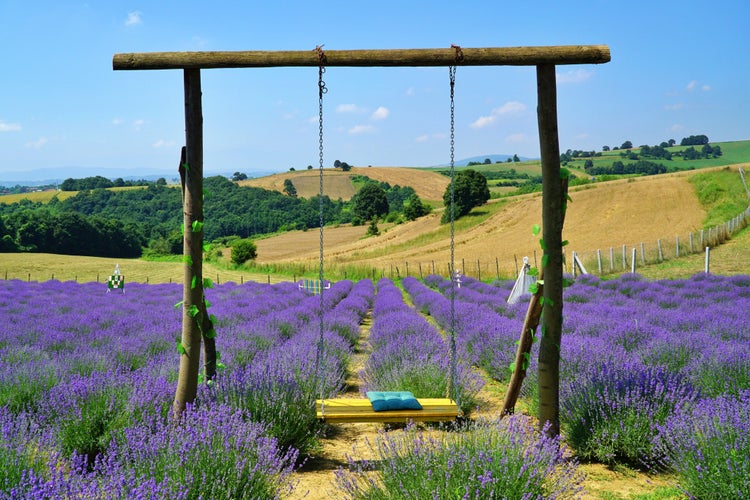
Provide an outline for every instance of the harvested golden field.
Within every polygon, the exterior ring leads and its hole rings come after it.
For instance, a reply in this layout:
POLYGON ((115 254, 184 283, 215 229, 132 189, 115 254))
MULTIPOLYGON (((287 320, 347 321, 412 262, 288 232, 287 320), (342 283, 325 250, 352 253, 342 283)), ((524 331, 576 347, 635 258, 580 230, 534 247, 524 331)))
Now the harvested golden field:
MULTIPOLYGON (((706 215, 688 178, 701 170, 590 185, 572 189, 563 237, 570 242, 566 249, 568 266, 571 251, 576 251, 589 267, 597 249, 608 259, 610 247, 614 249, 615 262, 619 261, 623 244, 629 251, 643 243, 652 250, 661 239, 666 248, 678 236, 685 243, 688 233, 702 229, 706 215)), ((381 235, 365 238, 367 226, 325 227, 324 232, 324 266, 332 279, 338 279, 349 269, 360 275, 399 276, 435 273, 446 274, 450 257, 449 226, 440 223, 441 210, 436 210, 433 214, 405 224, 379 224, 381 235)), ((534 194, 505 200, 494 200, 456 223, 455 263, 465 274, 486 279, 494 277, 513 278, 523 256, 540 258, 539 236, 532 235, 533 224, 541 224, 541 194, 534 194)), ((136 259, 107 259, 39 254, 0 254, 0 277, 39 280, 51 279, 89 281, 104 280, 118 262, 129 281, 165 282, 182 280, 182 268, 178 262, 149 262, 136 259)), ((316 230, 290 232, 255 241, 258 251, 257 265, 295 264, 295 273, 313 273, 318 267, 320 232, 316 230)), ((750 268, 746 232, 713 250, 711 271, 722 274, 747 273, 750 268)), ((449 180, 443 176, 422 169, 366 168, 370 178, 388 174, 388 182, 417 186, 425 193, 443 191, 449 180)), ((661 271, 639 267, 638 272, 650 277, 686 277, 703 270, 703 256, 699 253, 657 266, 661 271)), ((221 282, 246 280, 269 281, 269 274, 221 269, 206 262, 205 275, 221 282)), ((345 172, 333 171, 325 177, 339 179, 341 192, 351 183, 345 172)), ((317 172, 290 172, 314 186, 318 181, 317 172)), ((283 185, 283 173, 279 175, 252 181, 283 185)), ((270 281, 276 282, 290 277, 271 274, 270 281)), ((619 262, 615 272, 623 272, 619 262)))
MULTIPOLYGON (((573 189, 565 223, 563 238, 569 241, 568 250, 581 253, 635 246, 643 242, 656 243, 657 239, 673 239, 701 228, 706 215, 699 203, 691 183, 687 180, 690 172, 670 175, 618 181, 573 189)), ((431 270, 433 263, 443 272, 450 259, 449 225, 440 225, 440 210, 416 221, 394 226, 380 225, 381 236, 365 238, 366 227, 344 226, 324 229, 324 253, 327 266, 370 267, 388 271, 396 265, 402 275, 408 262, 412 275, 419 265, 431 270)), ((465 265, 465 273, 476 276, 477 260, 485 276, 494 275, 499 266, 501 274, 515 270, 514 255, 519 261, 525 255, 532 257, 535 251, 540 254, 539 237, 532 234, 533 224, 541 224, 541 195, 533 194, 503 202, 496 200, 475 210, 489 215, 479 222, 457 230, 455 240, 455 258, 458 265, 465 265)), ((318 257, 319 231, 298 231, 257 241, 259 263, 288 262, 316 262, 318 257)), ((482 219, 481 213, 472 217, 482 219)))
MULTIPOLYGON (((442 197, 451 179, 438 173, 421 169, 402 167, 352 167, 349 172, 333 169, 324 169, 324 193, 332 199, 349 199, 357 192, 350 179, 358 174, 380 182, 387 182, 392 186, 411 186, 422 200, 442 203, 442 197)), ((238 182, 243 186, 251 186, 283 192, 285 179, 291 179, 299 197, 308 198, 319 195, 319 170, 306 170, 302 171, 288 172, 238 182)))

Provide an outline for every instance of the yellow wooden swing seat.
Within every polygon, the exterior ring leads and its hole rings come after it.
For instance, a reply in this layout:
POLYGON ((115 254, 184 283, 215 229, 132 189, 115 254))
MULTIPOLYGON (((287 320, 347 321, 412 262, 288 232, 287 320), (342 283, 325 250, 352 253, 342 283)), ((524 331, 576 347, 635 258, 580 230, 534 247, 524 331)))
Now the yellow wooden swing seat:
POLYGON ((448 398, 418 398, 422 410, 404 410, 374 411, 370 400, 365 398, 341 398, 335 399, 316 400, 316 410, 318 419, 331 423, 404 423, 410 420, 417 422, 434 422, 455 420, 459 415, 459 408, 455 401, 448 398))

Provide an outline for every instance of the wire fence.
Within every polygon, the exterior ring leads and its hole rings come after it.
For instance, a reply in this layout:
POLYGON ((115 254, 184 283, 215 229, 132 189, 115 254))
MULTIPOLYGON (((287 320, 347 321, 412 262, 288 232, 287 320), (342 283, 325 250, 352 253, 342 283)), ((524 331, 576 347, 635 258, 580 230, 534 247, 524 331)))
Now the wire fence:
MULTIPOLYGON (((563 258, 564 272, 575 274, 585 272, 601 276, 625 272, 636 272, 640 267, 699 253, 722 244, 739 231, 750 225, 750 206, 745 211, 725 223, 702 230, 651 241, 634 242, 586 251, 564 251, 563 258)), ((431 261, 392 263, 385 267, 369 267, 360 265, 349 267, 333 264, 326 270, 328 279, 358 279, 369 278, 376 280, 384 277, 398 279, 409 276, 422 279, 431 274, 451 276, 450 262, 431 261)), ((516 279, 523 265, 523 255, 486 260, 461 258, 456 260, 455 264, 463 275, 483 280, 502 279, 516 279)), ((31 271, 12 269, 0 270, 0 279, 18 279, 26 281, 44 281, 51 280, 106 283, 110 273, 62 268, 56 271, 31 271)), ((248 281, 274 283, 291 280, 296 281, 307 275, 300 266, 293 275, 289 275, 289 270, 283 274, 271 270, 254 272, 242 270, 204 269, 204 276, 219 284, 228 282, 241 283, 248 281)), ((182 267, 178 264, 154 267, 151 262, 137 267, 131 263, 127 271, 123 271, 127 283, 183 283, 182 267)), ((534 252, 528 256, 532 266, 537 267, 541 264, 541 255, 534 252)))

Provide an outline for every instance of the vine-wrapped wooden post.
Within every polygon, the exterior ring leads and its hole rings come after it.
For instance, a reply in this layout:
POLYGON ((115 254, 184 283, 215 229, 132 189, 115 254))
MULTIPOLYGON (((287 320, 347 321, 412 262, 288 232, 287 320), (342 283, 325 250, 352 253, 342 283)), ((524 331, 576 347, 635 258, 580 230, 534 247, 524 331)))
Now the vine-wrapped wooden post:
POLYGON ((202 257, 203 191, 203 137, 200 69, 184 69, 186 146, 183 151, 179 168, 182 186, 184 237, 183 242, 184 276, 183 280, 182 327, 180 343, 180 360, 178 380, 173 408, 176 416, 180 415, 187 403, 193 402, 197 394, 198 376, 200 371, 201 331, 197 312, 203 307, 202 257))
POLYGON ((540 344, 538 363, 539 385, 539 424, 549 436, 557 436, 559 432, 559 369, 562 321, 563 278, 562 267, 562 231, 566 201, 561 176, 557 116, 555 66, 551 64, 537 66, 538 122, 543 180, 543 237, 545 245, 543 262, 544 274, 544 282, 542 312, 542 334, 540 344))

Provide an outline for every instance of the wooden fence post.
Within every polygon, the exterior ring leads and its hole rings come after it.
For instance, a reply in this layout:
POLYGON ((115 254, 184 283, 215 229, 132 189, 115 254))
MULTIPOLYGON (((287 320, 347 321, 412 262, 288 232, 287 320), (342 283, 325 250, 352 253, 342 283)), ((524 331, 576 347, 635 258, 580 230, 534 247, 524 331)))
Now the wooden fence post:
POLYGON ((661 240, 659 239, 657 240, 658 254, 658 261, 661 262, 663 261, 663 255, 662 251, 661 240))
POLYGON ((614 272, 614 254, 613 247, 610 247, 610 272, 614 272))
POLYGON ((597 249, 597 253, 598 273, 600 277, 602 274, 602 266, 601 253, 600 249, 597 249))
POLYGON ((709 273, 710 263, 710 246, 706 246, 705 249, 705 262, 704 271, 707 275, 709 273))
POLYGON ((679 236, 676 236, 676 257, 678 257, 679 259, 680 253, 680 247, 679 240, 679 236))
POLYGON ((631 273, 633 273, 634 274, 636 270, 636 248, 632 248, 631 267, 631 273))
POLYGON ((623 245, 622 248, 622 267, 624 271, 627 267, 626 258, 626 245, 623 245))
POLYGON ((645 266, 645 246, 643 242, 640 243, 641 254, 641 258, 642 266, 645 266))
MULTIPOLYGON (((496 262, 496 275, 498 280, 500 279, 499 270, 499 261, 497 256, 495 260, 496 262)), ((517 261, 516 263, 516 268, 517 266, 517 261)), ((517 272, 516 274, 518 274, 517 272)))

